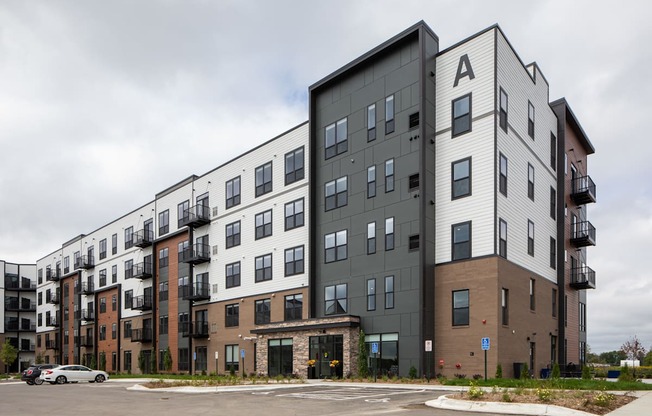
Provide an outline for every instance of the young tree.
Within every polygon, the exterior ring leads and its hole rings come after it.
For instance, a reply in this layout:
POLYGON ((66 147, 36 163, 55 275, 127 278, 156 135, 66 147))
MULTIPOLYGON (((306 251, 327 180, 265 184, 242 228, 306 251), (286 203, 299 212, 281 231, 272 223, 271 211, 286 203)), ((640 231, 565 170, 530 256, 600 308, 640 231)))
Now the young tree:
POLYGON ((163 359, 163 364, 166 371, 171 371, 173 362, 172 359, 171 352, 169 347, 169 345, 165 351, 163 359))
POLYGON ((639 340, 635 334, 634 337, 626 341, 621 347, 621 351, 626 354, 628 359, 633 360, 638 360, 643 361, 646 354, 646 350, 640 340, 639 340))
POLYGON ((359 338, 358 345, 359 349, 358 360, 358 376, 362 378, 367 378, 369 374, 368 363, 368 357, 367 350, 365 342, 365 333, 361 330, 359 334, 359 338))
POLYGON ((652 366, 652 346, 645 356, 643 364, 645 366, 652 366))
POLYGON ((6 371, 8 375, 9 366, 15 361, 18 355, 18 350, 12 345, 8 339, 4 343, 0 348, 0 361, 4 362, 6 371))

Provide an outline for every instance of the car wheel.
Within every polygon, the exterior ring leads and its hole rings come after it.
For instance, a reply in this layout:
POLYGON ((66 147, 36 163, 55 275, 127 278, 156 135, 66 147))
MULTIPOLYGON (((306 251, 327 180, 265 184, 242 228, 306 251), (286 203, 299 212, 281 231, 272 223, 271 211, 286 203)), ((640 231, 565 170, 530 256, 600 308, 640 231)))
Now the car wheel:
POLYGON ((101 383, 105 381, 105 376, 101 374, 100 374, 96 376, 95 381, 99 383, 101 383))
POLYGON ((43 380, 39 378, 35 378, 34 380, 34 384, 37 385, 41 385, 43 384, 43 380))
POLYGON ((56 383, 59 384, 65 384, 67 380, 65 376, 61 375, 56 378, 56 383))

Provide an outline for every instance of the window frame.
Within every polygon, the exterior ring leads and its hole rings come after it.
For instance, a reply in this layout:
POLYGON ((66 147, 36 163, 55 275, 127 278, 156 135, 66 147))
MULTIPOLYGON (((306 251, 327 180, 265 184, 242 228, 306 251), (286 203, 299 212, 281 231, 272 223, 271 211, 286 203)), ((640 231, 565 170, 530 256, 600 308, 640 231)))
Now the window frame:
POLYGON ((238 176, 225 182, 225 209, 228 209, 238 205, 241 203, 241 176, 238 176))
POLYGON ((470 293, 469 289, 461 289, 457 290, 452 290, 452 315, 451 317, 452 321, 452 326, 469 326, 470 322, 470 293), (456 299, 456 294, 466 294, 466 298, 464 303, 464 299, 456 299), (466 313, 460 316, 460 311, 466 311, 466 313), (462 306, 459 306, 459 302, 462 302, 462 306))
POLYGON ((500 86, 499 93, 499 126, 506 134, 508 131, 508 95, 504 89, 500 86))
POLYGON ((159 228, 158 226, 159 232, 159 236, 166 235, 169 231, 169 209, 167 209, 159 213, 158 218, 159 224, 159 228))
POLYGON ((272 212, 272 208, 263 212, 259 213, 255 215, 255 241, 266 237, 272 236, 273 231, 272 228, 273 221, 272 212))
POLYGON ((272 161, 270 161, 255 168, 255 196, 256 198, 264 195, 273 191, 273 166, 272 161))
POLYGON ((389 251, 394 250, 395 246, 395 217, 390 217, 385 219, 385 251, 389 251))
POLYGON ((375 141, 376 137, 376 102, 367 107, 367 142, 375 141))
POLYGON ((305 175, 305 152, 304 145, 285 154, 285 184, 286 186, 298 181, 304 179, 305 175), (300 163, 296 162, 300 161, 300 163))
POLYGON ((346 314, 348 310, 348 283, 341 283, 343 284, 330 285, 324 287, 324 314, 325 316, 346 314), (332 296, 328 294, 331 289, 332 291, 332 296))
POLYGON ((345 117, 341 119, 329 124, 324 127, 324 143, 325 161, 340 154, 348 152, 348 118, 345 117), (333 133, 331 139, 329 132, 332 128, 333 133), (332 140, 332 144, 328 143, 332 140))
POLYGON ((257 325, 268 324, 271 320, 271 299, 268 298, 264 299, 259 299, 254 302, 254 323, 257 325))
POLYGON ((285 272, 285 277, 297 275, 305 273, 305 249, 304 245, 298 246, 286 249, 284 254, 285 266, 284 268, 285 272), (289 253, 292 257, 288 262, 288 257, 289 253), (297 258, 297 253, 300 253, 300 258, 297 258))
POLYGON ((535 231, 535 227, 534 222, 528 219, 528 226, 527 251, 528 255, 534 257, 535 245, 534 247, 535 231))
POLYGON ((286 203, 284 207, 285 231, 287 231, 304 226, 305 222, 304 214, 305 208, 304 198, 302 198, 286 203), (300 203, 301 212, 297 212, 296 208, 298 203, 300 203), (292 213, 288 216, 288 208, 292 208, 292 213), (300 224, 298 224, 299 220, 300 218, 300 224), (291 223, 289 222, 291 218, 291 223))
POLYGON ((324 209, 326 212, 348 205, 348 176, 345 175, 328 182, 324 184, 324 209))
POLYGON ((532 164, 528 163, 528 185, 527 192, 528 198, 532 200, 533 202, 535 199, 535 172, 534 167, 532 164))
POLYGON ((499 192, 506 197, 508 196, 508 159, 503 153, 499 153, 499 192))
POLYGON ((284 320, 287 321, 299 320, 303 319, 303 294, 300 293, 296 294, 288 295, 284 297, 284 320), (288 305, 294 305, 289 308, 288 305), (297 317, 297 310, 299 311, 297 317), (298 303, 300 306, 296 306, 298 303))
POLYGON ((529 305, 530 311, 535 311, 536 309, 536 282, 534 278, 530 278, 529 295, 529 305))
POLYGON ((235 287, 239 287, 241 284, 241 261, 237 261, 225 265, 225 288, 227 289, 235 287))
POLYGON ((551 132, 550 135, 550 165, 553 171, 557 171, 557 139, 555 135, 551 132))
POLYGON ((346 229, 330 233, 324 235, 324 262, 329 263, 346 260, 348 257, 348 230, 346 229), (339 244, 340 239, 343 235, 344 244, 339 244), (332 259, 329 260, 329 253, 333 253, 332 259), (330 236, 332 239, 332 246, 328 241, 330 236))
POLYGON ((231 223, 225 225, 225 237, 226 239, 225 244, 225 248, 227 249, 241 245, 241 222, 242 221, 238 220, 231 223), (237 225, 237 233, 235 229, 237 225))
POLYGON ((534 106, 531 101, 528 100, 528 134, 530 138, 535 139, 535 110, 534 106))
POLYGON ((469 93, 456 98, 451 101, 451 138, 454 138, 464 134, 472 131, 472 93, 469 93), (456 104, 464 100, 468 100, 468 111, 458 114, 456 110, 456 104), (468 119, 468 128, 465 123, 460 127, 456 127, 463 122, 468 119))
POLYGON ((508 231, 508 224, 504 219, 500 218, 499 221, 499 256, 507 259, 507 253, 508 231))
POLYGON ((452 261, 460 260, 464 260, 472 258, 472 221, 466 221, 459 223, 453 224, 451 227, 451 247, 452 251, 451 256, 452 261), (457 242, 456 243, 455 232, 456 227, 464 227, 462 226, 468 227, 468 238, 469 239, 457 242), (457 250, 456 248, 461 246, 464 244, 468 244, 468 256, 461 256, 458 254, 456 255, 457 250))
POLYGON ((395 179, 395 174, 394 157, 385 161, 385 193, 393 192, 395 188, 394 177, 395 179))
POLYGON ((367 311, 376 311, 376 278, 369 278, 366 282, 366 289, 367 307, 367 311))
POLYGON ((556 220, 556 204, 557 200, 556 193, 556 189, 552 186, 550 186, 550 217, 554 220, 556 220))
POLYGON ((395 275, 390 275, 385 277, 384 281, 385 297, 385 309, 394 309, 395 305, 395 275))
POLYGON ((367 255, 374 254, 376 253, 376 222, 374 221, 367 224, 367 245, 366 251, 367 249, 367 255))
POLYGON ((225 305, 225 328, 238 327, 239 325, 239 305, 240 304, 236 303, 225 305))
POLYGON ((255 269, 255 283, 270 281, 273 279, 273 272, 272 253, 268 253, 260 256, 256 256, 254 261, 255 269))
POLYGON ((505 288, 501 288, 501 323, 504 327, 509 325, 509 290, 505 288))
POLYGON ((395 130, 395 114, 396 110, 395 105, 395 95, 393 94, 385 97, 385 134, 392 134, 395 130))
POLYGON ((372 165, 367 168, 367 199, 372 198, 376 196, 376 165, 372 165))
POLYGON ((469 157, 454 161, 451 164, 451 199, 454 200, 470 196, 472 195, 472 157, 469 157), (458 178, 456 178, 456 166, 460 165, 465 163, 468 165, 467 170, 467 176, 461 176, 458 178), (455 190, 460 187, 456 185, 464 181, 468 182, 468 191, 464 193, 455 190))

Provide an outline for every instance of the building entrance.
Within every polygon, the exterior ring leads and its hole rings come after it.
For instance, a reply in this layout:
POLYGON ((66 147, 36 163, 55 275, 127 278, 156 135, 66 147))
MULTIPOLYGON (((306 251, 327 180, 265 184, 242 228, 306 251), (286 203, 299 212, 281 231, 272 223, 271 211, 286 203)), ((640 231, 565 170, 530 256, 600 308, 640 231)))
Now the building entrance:
POLYGON ((326 335, 324 336, 318 336, 310 337, 310 345, 309 352, 311 360, 315 360, 314 366, 308 377, 315 378, 343 377, 343 335, 326 335))

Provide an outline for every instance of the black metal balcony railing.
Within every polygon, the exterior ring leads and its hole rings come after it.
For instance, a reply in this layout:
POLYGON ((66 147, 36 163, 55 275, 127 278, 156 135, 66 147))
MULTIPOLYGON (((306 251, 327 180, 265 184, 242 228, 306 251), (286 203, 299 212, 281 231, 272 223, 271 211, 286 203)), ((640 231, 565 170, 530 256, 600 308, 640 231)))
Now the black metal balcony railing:
POLYGON ((146 229, 142 229, 137 231, 133 234, 133 245, 142 248, 147 247, 152 245, 154 238, 154 234, 152 230, 146 229))
POLYGON ((577 247, 594 246, 596 243, 596 231, 594 226, 588 221, 583 221, 571 226, 571 231, 570 242, 577 247))
POLYGON ((59 269, 54 269, 56 270, 50 269, 46 269, 46 281, 53 281, 55 282, 60 280, 61 274, 59 269))
POLYGON ((82 282, 81 287, 81 293, 85 295, 90 295, 94 293, 94 282, 82 282))
POLYGON ((5 320, 5 331, 8 332, 24 332, 22 331, 29 332, 36 331, 36 323, 29 321, 20 321, 22 322, 15 321, 11 321, 5 320))
POLYGON ((206 300, 210 299, 210 284, 206 282, 196 282, 192 284, 184 287, 183 294, 182 298, 194 301, 206 300))
POLYGON ((58 350, 59 348, 58 341, 56 340, 47 340, 46 339, 45 344, 46 349, 58 350))
POLYGON ((132 333, 131 340, 133 342, 151 342, 152 340, 152 329, 150 328, 140 328, 138 329, 132 329, 132 333))
POLYGON ((587 176, 578 177, 574 178, 571 182, 571 197, 574 202, 579 205, 596 202, 596 186, 588 174, 587 176))
POLYGON ((31 280, 24 278, 20 282, 17 280, 9 278, 5 278, 5 290, 17 291, 26 290, 36 290, 37 286, 35 282, 31 282, 31 280))
POLYGON ((180 261, 185 263, 189 263, 194 265, 210 261, 210 246, 207 244, 194 244, 184 249, 181 253, 181 257, 180 261))
POLYGON ((85 347, 93 347, 94 345, 94 340, 92 336, 81 336, 80 339, 80 346, 85 347))
POLYGON ((91 269, 95 267, 94 258, 94 256, 84 255, 79 257, 75 260, 75 269, 91 269))
POLYGON ((95 320, 94 311, 91 309, 83 309, 81 312, 81 320, 87 321, 93 321, 95 320))
POLYGON ((34 352, 35 350, 35 344, 23 345, 21 344, 20 348, 18 349, 22 352, 34 352))
POLYGON ((133 265, 131 269, 125 271, 125 278, 127 279, 131 278, 142 279, 140 280, 151 278, 153 275, 153 270, 152 263, 146 262, 133 265))
POLYGON ((20 300, 13 298, 11 300, 5 303, 5 310, 10 311, 36 311, 36 303, 32 301, 24 299, 20 300))
POLYGON ((208 321, 196 321, 192 322, 192 337, 195 338, 207 338, 209 335, 209 329, 208 321))
POLYGON ((581 267, 572 268, 571 273, 570 286, 576 289, 596 289, 596 282, 595 273, 592 269, 587 266, 579 266, 581 267))
POLYGON ((55 293, 51 295, 49 299, 46 300, 46 303, 53 304, 59 304, 60 302, 60 296, 57 294, 55 293))
POLYGON ((197 205, 183 211, 183 216, 179 220, 179 226, 185 226, 187 225, 194 228, 202 226, 210 223, 210 210, 208 206, 202 205, 197 205))
POLYGON ((187 337, 190 336, 191 330, 191 323, 189 322, 180 322, 179 325, 179 331, 183 337, 187 337))
POLYGON ((140 295, 142 296, 137 296, 132 298, 132 309, 139 310, 151 310, 152 308, 152 296, 150 295, 140 295))

